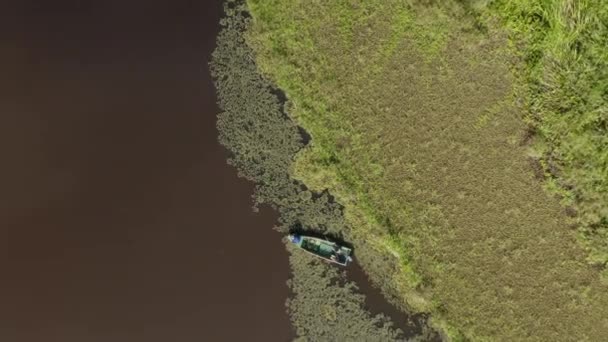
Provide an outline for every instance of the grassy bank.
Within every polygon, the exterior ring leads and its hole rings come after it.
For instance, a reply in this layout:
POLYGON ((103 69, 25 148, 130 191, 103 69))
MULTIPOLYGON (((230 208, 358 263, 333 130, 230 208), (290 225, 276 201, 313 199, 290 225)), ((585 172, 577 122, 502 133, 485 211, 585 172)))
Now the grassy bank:
MULTIPOLYGON (((243 35, 249 25, 244 6, 237 1, 228 1, 222 27, 212 59, 211 66, 217 90, 219 104, 222 112, 218 114, 219 141, 231 152, 229 163, 235 166, 241 176, 256 183, 254 203, 270 205, 280 213, 280 230, 302 226, 308 229, 339 236, 345 225, 341 207, 325 193, 311 191, 292 178, 289 171, 297 152, 304 147, 303 137, 296 124, 284 113, 278 92, 269 81, 260 75, 252 57, 254 52, 245 43, 243 35)), ((377 341, 402 340, 402 335, 385 317, 371 315, 364 306, 364 297, 334 268, 314 260, 304 252, 296 250, 290 258, 292 273, 290 284, 293 294, 287 307, 300 341, 358 340, 377 341)), ((423 328, 423 336, 433 336, 433 332, 423 328)))
MULTIPOLYGON (((531 42, 512 39, 527 32, 517 28, 516 8, 498 4, 488 8, 463 6, 445 0, 437 6, 409 6, 397 0, 312 2, 306 1, 248 0, 254 21, 248 37, 260 67, 290 98, 289 114, 312 134, 312 144, 299 154, 291 172, 313 190, 329 189, 345 207, 345 217, 355 240, 366 242, 358 247, 370 251, 358 257, 387 293, 408 307, 432 313, 436 323, 454 337, 500 340, 601 340, 608 331, 608 296, 596 270, 586 263, 588 254, 577 242, 573 219, 567 216, 559 200, 547 194, 534 174, 526 132, 532 122, 528 110, 534 107, 533 89, 519 79, 535 62, 515 54, 508 44, 523 41, 527 48, 531 42), (475 8, 478 18, 466 13, 475 8), (500 27, 501 22, 509 23, 508 30, 500 27)), ((548 125, 540 118, 533 127, 548 125)), ((542 151, 539 142, 533 151, 542 151)))

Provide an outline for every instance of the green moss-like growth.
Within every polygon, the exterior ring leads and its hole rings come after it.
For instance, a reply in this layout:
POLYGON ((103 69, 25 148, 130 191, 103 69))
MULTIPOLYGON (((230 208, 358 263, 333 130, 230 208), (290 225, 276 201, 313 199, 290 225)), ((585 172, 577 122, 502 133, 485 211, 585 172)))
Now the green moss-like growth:
POLYGON ((290 249, 290 262, 293 272, 293 278, 288 282, 294 295, 293 299, 288 301, 288 306, 293 324, 299 336, 305 336, 307 341, 381 341, 402 340, 400 331, 394 329, 384 316, 372 316, 364 308, 364 297, 356 292, 356 286, 351 282, 346 281, 343 274, 339 273, 337 269, 299 250, 290 249))
POLYGON ((249 22, 245 15, 245 8, 232 1, 226 10, 228 15, 222 20, 223 28, 218 37, 218 44, 210 67, 215 78, 219 104, 222 111, 218 116, 219 141, 231 152, 229 163, 237 168, 239 175, 254 182, 256 186, 254 198, 257 204, 268 204, 280 211, 281 228, 285 230, 294 226, 302 226, 319 231, 328 231, 336 234, 345 226, 339 206, 332 202, 328 193, 311 193, 299 182, 291 178, 289 171, 295 155, 304 146, 302 134, 294 122, 288 118, 284 112, 276 88, 258 73, 253 58, 253 52, 245 42, 243 34, 249 22))

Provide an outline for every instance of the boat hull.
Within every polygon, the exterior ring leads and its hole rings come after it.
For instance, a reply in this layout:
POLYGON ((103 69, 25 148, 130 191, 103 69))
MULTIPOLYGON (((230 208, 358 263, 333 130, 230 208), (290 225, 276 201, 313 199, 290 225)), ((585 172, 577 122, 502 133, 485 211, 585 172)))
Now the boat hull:
POLYGON ((323 239, 309 236, 297 235, 290 235, 290 241, 303 250, 308 253, 323 259, 329 262, 338 264, 346 267, 352 259, 351 255, 352 251, 350 248, 336 244, 336 243, 323 239))

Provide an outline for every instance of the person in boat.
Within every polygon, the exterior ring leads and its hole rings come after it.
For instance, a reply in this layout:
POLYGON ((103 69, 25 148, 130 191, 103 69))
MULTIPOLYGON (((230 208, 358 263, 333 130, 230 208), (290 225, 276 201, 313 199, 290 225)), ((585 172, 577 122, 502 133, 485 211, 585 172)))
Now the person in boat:
POLYGON ((343 256, 343 252, 341 248, 335 244, 333 254, 330 256, 331 260, 341 262, 342 256, 343 256))
POLYGON ((288 237, 291 242, 295 244, 299 243, 301 239, 301 236, 297 234, 290 234, 288 237))

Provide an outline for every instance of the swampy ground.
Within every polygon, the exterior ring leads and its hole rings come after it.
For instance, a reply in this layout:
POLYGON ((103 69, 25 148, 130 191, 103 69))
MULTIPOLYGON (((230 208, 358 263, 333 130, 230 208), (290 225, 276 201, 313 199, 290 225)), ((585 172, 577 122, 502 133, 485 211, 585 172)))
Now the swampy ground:
POLYGON ((325 2, 253 0, 246 1, 253 18, 247 37, 261 72, 287 94, 289 115, 310 134, 312 143, 299 153, 290 168, 292 175, 314 192, 329 191, 342 206, 349 239, 359 243, 359 261, 393 301, 413 310, 432 313, 433 323, 453 339, 522 340, 601 340, 608 330, 606 259, 607 229, 605 187, 608 181, 606 139, 606 55, 605 48, 607 10, 597 1, 347 1, 325 2))

